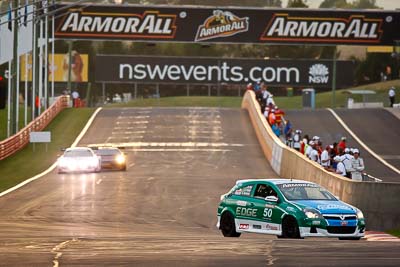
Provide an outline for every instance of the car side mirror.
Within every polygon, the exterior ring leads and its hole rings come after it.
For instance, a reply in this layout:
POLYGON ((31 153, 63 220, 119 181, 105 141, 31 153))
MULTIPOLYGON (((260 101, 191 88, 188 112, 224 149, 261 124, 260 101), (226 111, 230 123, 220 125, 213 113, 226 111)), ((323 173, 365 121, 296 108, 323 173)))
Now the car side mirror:
POLYGON ((265 201, 272 202, 278 202, 279 199, 275 196, 267 196, 265 199, 265 201))

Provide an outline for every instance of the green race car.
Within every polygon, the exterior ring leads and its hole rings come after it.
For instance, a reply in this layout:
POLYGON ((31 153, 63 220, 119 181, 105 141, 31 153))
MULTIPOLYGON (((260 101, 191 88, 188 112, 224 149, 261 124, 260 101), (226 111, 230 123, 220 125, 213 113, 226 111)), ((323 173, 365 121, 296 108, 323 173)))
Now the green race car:
POLYGON ((262 233, 275 235, 285 238, 324 237, 335 237, 341 239, 358 240, 364 236, 365 226, 365 220, 362 212, 358 209, 341 201, 327 190, 312 182, 288 179, 250 179, 237 181, 235 186, 226 194, 222 195, 218 210, 218 221, 217 226, 225 237, 238 237, 244 232, 262 233))

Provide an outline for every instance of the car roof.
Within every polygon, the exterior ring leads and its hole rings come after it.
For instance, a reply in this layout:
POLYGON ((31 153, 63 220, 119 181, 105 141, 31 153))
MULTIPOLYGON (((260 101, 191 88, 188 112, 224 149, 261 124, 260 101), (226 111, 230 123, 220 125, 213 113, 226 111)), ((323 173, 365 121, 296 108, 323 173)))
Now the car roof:
POLYGON ((67 148, 66 151, 77 150, 92 150, 88 147, 69 147, 71 148, 67 148))
POLYGON ((277 185, 289 183, 304 183, 315 184, 312 182, 303 180, 293 179, 275 178, 271 179, 244 179, 238 180, 236 181, 236 185, 241 184, 255 182, 269 182, 274 184, 277 185))

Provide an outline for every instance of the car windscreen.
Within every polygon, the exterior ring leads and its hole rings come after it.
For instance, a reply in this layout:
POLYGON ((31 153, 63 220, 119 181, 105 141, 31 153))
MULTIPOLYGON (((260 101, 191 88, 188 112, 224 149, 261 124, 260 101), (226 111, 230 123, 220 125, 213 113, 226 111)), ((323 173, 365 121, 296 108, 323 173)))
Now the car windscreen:
POLYGON ((102 156, 116 155, 120 153, 119 150, 115 149, 97 149, 99 150, 95 151, 96 154, 102 156))
POLYGON ((94 155, 88 150, 69 150, 64 153, 64 157, 91 157, 94 155))
POLYGON ((332 194, 325 189, 315 184, 305 183, 286 183, 277 185, 285 197, 289 200, 337 200, 332 194))

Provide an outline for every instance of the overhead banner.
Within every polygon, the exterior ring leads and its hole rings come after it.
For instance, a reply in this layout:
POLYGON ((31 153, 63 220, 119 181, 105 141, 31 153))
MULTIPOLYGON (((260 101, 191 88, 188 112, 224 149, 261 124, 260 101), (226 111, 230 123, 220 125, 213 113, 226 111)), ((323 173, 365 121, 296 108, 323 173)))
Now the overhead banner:
POLYGON ((56 38, 145 41, 158 42, 196 42, 219 43, 262 43, 334 45, 344 44, 357 45, 394 45, 396 40, 400 40, 400 11, 369 10, 365 11, 358 10, 306 9, 274 9, 177 7, 121 5, 90 5, 72 8, 59 14, 56 24, 56 38))
MULTIPOLYGON (((270 60, 248 59, 207 58, 191 57, 162 57, 130 56, 122 55, 118 56, 100 55, 96 57, 95 77, 96 82, 116 82, 125 83, 138 82, 167 83, 203 83, 216 84, 220 83, 235 84, 243 84, 251 82, 264 81, 269 85, 278 86, 302 86, 311 87, 330 88, 332 83, 332 61, 328 60, 270 60)), ((352 61, 337 61, 337 88, 347 87, 353 85, 353 71, 354 65, 352 61)))

